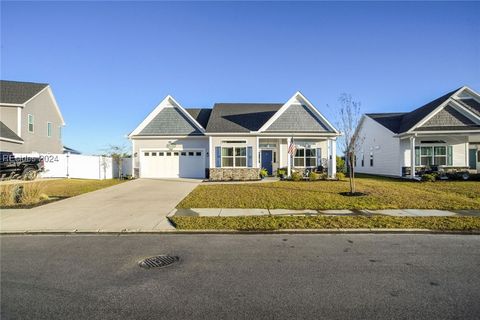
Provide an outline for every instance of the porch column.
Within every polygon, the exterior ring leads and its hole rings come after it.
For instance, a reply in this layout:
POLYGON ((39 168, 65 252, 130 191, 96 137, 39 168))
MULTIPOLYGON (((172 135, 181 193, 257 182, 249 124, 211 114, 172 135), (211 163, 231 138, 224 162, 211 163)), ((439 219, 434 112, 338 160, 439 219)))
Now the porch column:
POLYGON ((328 177, 331 177, 332 172, 331 159, 332 150, 331 149, 331 139, 329 138, 327 138, 327 169, 328 177))
POLYGON ((332 139, 330 139, 330 143, 331 147, 330 146, 331 152, 331 157, 330 161, 331 163, 329 167, 330 168, 332 168, 328 170, 332 173, 331 174, 330 178, 335 178, 336 174, 336 140, 332 139))
POLYGON ((291 138, 287 138, 287 176, 290 177, 291 175, 291 155, 288 151, 291 143, 291 138))
POLYGON ((411 179, 414 179, 415 177, 415 136, 412 136, 410 139, 411 161, 410 159, 411 163, 410 165, 411 167, 411 179))

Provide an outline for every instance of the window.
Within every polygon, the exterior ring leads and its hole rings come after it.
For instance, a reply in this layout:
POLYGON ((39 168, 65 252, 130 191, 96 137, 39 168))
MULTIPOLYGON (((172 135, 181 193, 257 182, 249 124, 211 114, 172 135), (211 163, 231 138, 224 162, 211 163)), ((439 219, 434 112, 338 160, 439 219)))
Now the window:
POLYGON ((246 167, 247 161, 246 151, 247 147, 222 147, 221 153, 222 163, 222 167, 246 167))
POLYGON ((51 122, 47 122, 47 137, 51 137, 52 135, 52 124, 51 122))
POLYGON ((156 156, 158 154, 156 152, 152 152, 151 154, 152 156, 156 156))
POLYGON ((370 166, 372 167, 374 164, 374 159, 373 152, 370 152, 370 166))
POLYGON ((159 152, 159 156, 164 156, 164 152, 159 152))
POLYGON ((188 154, 185 152, 181 152, 181 156, 186 156, 188 154))
POLYGON ((180 154, 178 152, 174 152, 174 156, 178 156, 180 154))
POLYGON ((145 152, 144 154, 145 156, 149 156, 150 155, 149 152, 145 152))
POLYGON ((427 167, 433 165, 447 165, 447 146, 422 146, 415 148, 416 157, 416 165, 425 166, 427 167))
POLYGON ((316 149, 306 148, 300 148, 296 150, 296 151, 294 159, 294 166, 297 167, 317 167, 316 149))
POLYGON ((196 152, 196 156, 201 156, 201 152, 196 152))
POLYGON ((274 150, 273 155, 273 163, 274 163, 278 162, 276 160, 276 153, 274 150))
POLYGON ((167 152, 166 155, 167 156, 171 156, 171 152, 167 152))
POLYGON ((34 132, 34 118, 32 114, 28 114, 28 131, 32 133, 34 132))
POLYGON ((189 157, 190 156, 194 156, 194 152, 188 152, 189 157))

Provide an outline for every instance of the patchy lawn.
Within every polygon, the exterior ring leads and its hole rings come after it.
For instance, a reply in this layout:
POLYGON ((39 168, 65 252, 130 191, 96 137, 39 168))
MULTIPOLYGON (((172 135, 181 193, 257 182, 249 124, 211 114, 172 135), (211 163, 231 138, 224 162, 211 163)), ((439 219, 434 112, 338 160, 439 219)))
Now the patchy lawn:
POLYGON ((190 230, 241 230, 245 231, 262 230, 301 229, 340 229, 377 228, 396 229, 400 228, 415 229, 444 230, 468 231, 475 230, 480 230, 480 217, 401 217, 379 216, 366 217, 364 216, 345 216, 337 217, 315 216, 257 216, 235 217, 194 217, 174 216, 169 218, 177 229, 190 230))
POLYGON ((299 182, 283 181, 268 183, 234 184, 204 184, 197 187, 182 201, 178 204, 177 208, 256 208, 279 209, 390 209, 441 209, 445 210, 464 209, 480 209, 480 182, 474 181, 451 181, 421 182, 375 177, 360 177, 356 179, 357 191, 366 193, 366 196, 356 197, 341 196, 341 192, 349 191, 349 181, 303 181, 299 182))
POLYGON ((124 182, 125 180, 112 179, 102 180, 72 179, 62 179, 58 180, 41 180, 33 182, 24 182, 20 181, 15 184, 4 184, 0 185, 0 208, 27 208, 66 198, 101 189, 115 185, 124 182), (23 192, 22 196, 18 198, 19 202, 15 202, 15 191, 18 186, 23 186, 23 192))

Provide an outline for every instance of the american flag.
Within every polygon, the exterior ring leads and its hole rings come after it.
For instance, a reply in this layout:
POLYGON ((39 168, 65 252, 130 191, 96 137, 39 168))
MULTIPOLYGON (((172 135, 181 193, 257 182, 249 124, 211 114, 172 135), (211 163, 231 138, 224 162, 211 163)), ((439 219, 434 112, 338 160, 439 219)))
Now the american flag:
POLYGON ((292 138, 292 141, 289 146, 288 150, 288 154, 293 155, 295 154, 297 149, 295 144, 294 143, 292 138))

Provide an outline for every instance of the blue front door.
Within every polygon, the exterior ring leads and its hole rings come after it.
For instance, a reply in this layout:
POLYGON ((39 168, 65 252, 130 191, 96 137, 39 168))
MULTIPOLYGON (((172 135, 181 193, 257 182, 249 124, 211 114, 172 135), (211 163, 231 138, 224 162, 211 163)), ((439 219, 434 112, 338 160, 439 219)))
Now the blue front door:
POLYGON ((272 150, 262 150, 261 153, 261 166, 267 170, 269 175, 272 175, 272 150))

